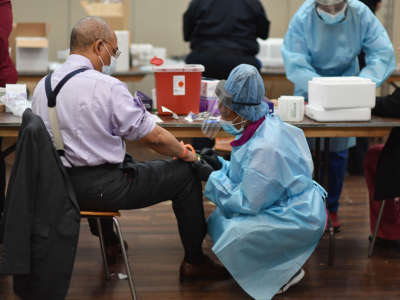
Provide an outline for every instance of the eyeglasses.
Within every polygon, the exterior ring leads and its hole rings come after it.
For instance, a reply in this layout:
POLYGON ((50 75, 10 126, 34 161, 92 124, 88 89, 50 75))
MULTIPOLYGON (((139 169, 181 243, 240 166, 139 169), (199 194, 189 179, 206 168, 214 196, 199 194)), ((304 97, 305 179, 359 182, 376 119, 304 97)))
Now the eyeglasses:
POLYGON ((117 46, 117 49, 113 49, 115 48, 111 45, 111 43, 105 40, 102 41, 106 43, 107 43, 111 46, 115 59, 119 59, 117 58, 121 55, 121 51, 120 51, 117 46))

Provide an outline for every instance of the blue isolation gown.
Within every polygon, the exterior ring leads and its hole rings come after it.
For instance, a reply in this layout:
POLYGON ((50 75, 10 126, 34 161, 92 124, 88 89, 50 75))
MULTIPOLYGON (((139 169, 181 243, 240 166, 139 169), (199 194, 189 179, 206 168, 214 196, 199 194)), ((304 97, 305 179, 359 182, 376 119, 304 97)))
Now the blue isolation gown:
POLYGON ((217 205, 208 220, 208 231, 214 243, 213 251, 238 283, 249 295, 256 299, 271 299, 282 286, 300 269, 313 252, 323 233, 326 221, 325 205, 323 200, 327 193, 312 178, 313 164, 310 152, 302 130, 281 121, 278 117, 267 115, 265 120, 257 129, 252 137, 244 144, 233 148, 230 162, 220 158, 223 166, 220 170, 212 172, 205 186, 205 196, 217 205))
MULTIPOLYGON (((357 76, 369 78, 379 86, 389 77, 396 67, 395 53, 391 42, 384 27, 368 7, 358 0, 347 0, 348 7, 345 19, 341 23, 330 25, 326 24, 318 15, 315 8, 315 0, 306 0, 293 17, 289 25, 282 48, 282 52, 287 77, 295 86, 294 94, 308 98, 308 83, 313 77, 330 76, 357 76), (365 54, 366 66, 360 72, 358 56, 362 50, 365 54)), ((356 140, 345 138, 332 139, 330 150, 335 152, 342 151, 353 145, 356 140)))

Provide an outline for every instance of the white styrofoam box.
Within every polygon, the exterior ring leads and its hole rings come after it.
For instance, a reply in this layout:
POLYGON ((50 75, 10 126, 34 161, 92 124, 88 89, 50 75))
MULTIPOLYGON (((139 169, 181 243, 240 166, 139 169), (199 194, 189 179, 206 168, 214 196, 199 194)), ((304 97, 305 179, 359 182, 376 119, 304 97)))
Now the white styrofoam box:
POLYGON ((366 121, 371 120, 371 108, 350 108, 342 109, 326 110, 319 106, 306 105, 305 113, 308 117, 317 121, 323 122, 346 121, 366 121))
POLYGON ((130 32, 125 30, 116 30, 115 33, 117 37, 118 43, 118 48, 121 52, 121 54, 117 60, 116 65, 116 69, 115 69, 117 72, 122 71, 128 71, 129 69, 129 61, 130 57, 129 53, 130 39, 130 32))
POLYGON ((203 97, 213 99, 217 98, 215 92, 217 86, 219 82, 219 80, 215 80, 203 79, 201 81, 201 89, 200 96, 203 97))
POLYGON ((48 70, 48 39, 43 37, 16 37, 16 68, 18 72, 28 71, 32 71, 45 72, 48 70))
POLYGON ((298 96, 282 96, 278 98, 278 102, 277 113, 283 121, 288 122, 299 122, 303 120, 304 116, 304 97, 298 96))
POLYGON ((375 106, 376 96, 376 84, 369 79, 360 77, 321 77, 317 78, 313 78, 308 84, 308 104, 315 106, 320 106, 325 109, 354 108, 362 107, 367 108, 372 108, 375 106))
POLYGON ((154 55, 153 54, 153 46, 150 44, 131 44, 130 47, 130 52, 132 56, 132 66, 149 65, 151 59, 154 55))
POLYGON ((270 66, 274 67, 283 66, 283 57, 281 52, 281 48, 283 43, 283 39, 281 38, 270 38, 266 40, 258 39, 257 39, 260 49, 258 55, 257 53, 257 58, 262 62, 263 66, 270 66))

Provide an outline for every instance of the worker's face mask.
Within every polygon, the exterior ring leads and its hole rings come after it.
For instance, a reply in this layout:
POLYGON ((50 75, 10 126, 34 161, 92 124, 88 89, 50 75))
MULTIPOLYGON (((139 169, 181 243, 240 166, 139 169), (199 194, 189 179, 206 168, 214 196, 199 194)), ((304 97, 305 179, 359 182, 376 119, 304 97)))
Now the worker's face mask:
POLYGON ((116 58, 110 54, 110 53, 105 44, 103 44, 107 52, 110 57, 110 63, 109 65, 105 65, 103 60, 100 55, 99 58, 102 64, 102 68, 101 72, 105 74, 110 75, 113 73, 114 73, 116 65, 116 58))
POLYGON ((234 120, 230 121, 228 121, 222 120, 222 126, 223 130, 229 134, 236 136, 242 134, 245 128, 244 128, 246 121, 247 120, 243 120, 239 122, 236 121, 241 117, 237 116, 234 120), (237 129, 235 125, 241 125, 239 129, 237 129))
POLYGON ((341 10, 335 13, 329 13, 318 7, 317 6, 317 11, 322 20, 327 24, 330 25, 338 24, 339 23, 345 19, 345 13, 347 8, 347 4, 345 4, 341 10))

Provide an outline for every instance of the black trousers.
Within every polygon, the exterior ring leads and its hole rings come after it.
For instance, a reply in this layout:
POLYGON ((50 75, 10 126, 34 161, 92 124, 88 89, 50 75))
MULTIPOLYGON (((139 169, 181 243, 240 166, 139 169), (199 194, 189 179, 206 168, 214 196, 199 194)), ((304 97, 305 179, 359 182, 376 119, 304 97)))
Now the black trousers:
MULTIPOLYGON (((105 165, 93 167, 78 167, 67 169, 76 193, 81 210, 111 211, 144 208, 168 200, 172 200, 172 206, 177 220, 180 237, 185 251, 185 260, 194 264, 204 258, 201 248, 202 242, 206 233, 206 227, 202 199, 202 186, 192 169, 191 164, 178 160, 159 160, 147 162, 132 162, 122 168, 118 165, 105 165)), ((106 240, 112 239, 114 235, 112 222, 103 222, 103 229, 106 240)))
POLYGON ((243 54, 227 49, 213 49, 201 49, 192 51, 186 58, 185 62, 189 64, 202 64, 205 68, 205 72, 203 72, 203 76, 218 79, 227 79, 231 71, 237 66, 241 64, 249 64, 254 66, 258 69, 261 69, 261 64, 254 56, 243 54))
POLYGON ((349 149, 348 162, 347 169, 350 174, 357 175, 363 175, 364 171, 364 167, 363 166, 365 157, 368 151, 369 147, 369 142, 368 138, 357 138, 356 141, 356 145, 353 147, 349 149))

